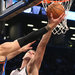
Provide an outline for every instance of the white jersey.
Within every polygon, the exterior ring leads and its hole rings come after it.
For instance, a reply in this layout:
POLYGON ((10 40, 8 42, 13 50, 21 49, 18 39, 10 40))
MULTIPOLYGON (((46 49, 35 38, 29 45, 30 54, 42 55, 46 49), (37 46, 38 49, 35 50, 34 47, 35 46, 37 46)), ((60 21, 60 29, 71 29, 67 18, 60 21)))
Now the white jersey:
POLYGON ((28 75, 25 67, 21 70, 17 70, 19 69, 14 70, 9 74, 12 75, 28 75))

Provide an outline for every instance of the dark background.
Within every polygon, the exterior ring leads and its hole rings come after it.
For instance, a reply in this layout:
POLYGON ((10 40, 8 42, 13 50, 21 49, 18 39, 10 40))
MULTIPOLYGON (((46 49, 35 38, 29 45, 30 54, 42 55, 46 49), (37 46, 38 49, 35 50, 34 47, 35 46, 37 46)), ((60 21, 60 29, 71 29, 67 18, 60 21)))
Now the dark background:
MULTIPOLYGON (((50 39, 48 44, 47 45, 46 51, 44 57, 40 70, 40 75, 75 75, 75 41, 70 39, 73 33, 74 35, 75 31, 74 30, 70 30, 66 32, 66 34, 57 35, 53 35, 52 33, 51 39, 50 39)), ((42 24, 41 21, 43 20, 47 21, 48 20, 46 15, 42 15, 41 12, 37 15, 38 14, 30 14, 22 12, 23 13, 21 13, 18 15, 7 21, 5 22, 9 24, 9 26, 5 26, 4 33, 1 39, 1 43, 8 41, 12 41, 22 36, 26 35, 31 32, 33 31, 31 27, 27 27, 28 22, 29 23, 34 24, 34 27, 39 29, 45 26, 47 24, 42 24), (4 41, 3 37, 6 36, 6 38, 4 41)), ((15 69, 20 67, 22 60, 22 58, 25 53, 22 53, 20 54, 14 58, 7 62, 6 71, 6 75, 9 75, 11 71, 15 69)), ((74 28, 75 24, 75 21, 69 20, 68 21, 68 27, 73 26, 74 28)), ((36 48, 41 38, 38 38, 37 42, 31 46, 33 46, 33 49, 37 49, 36 48)), ((75 11, 75 1, 74 1, 71 8, 71 11, 75 11)))

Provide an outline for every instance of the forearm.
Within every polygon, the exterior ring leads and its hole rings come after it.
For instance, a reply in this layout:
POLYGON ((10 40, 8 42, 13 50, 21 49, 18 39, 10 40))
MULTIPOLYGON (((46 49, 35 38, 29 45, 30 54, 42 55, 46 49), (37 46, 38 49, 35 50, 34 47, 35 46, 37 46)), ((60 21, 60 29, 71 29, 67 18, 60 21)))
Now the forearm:
POLYGON ((30 49, 32 49, 31 45, 36 41, 32 41, 34 42, 29 43, 21 48, 17 50, 15 50, 15 51, 8 54, 7 56, 7 60, 9 60, 13 58, 19 54, 23 52, 25 52, 30 49))
POLYGON ((52 32, 52 30, 49 31, 45 34, 43 35, 41 40, 37 48, 39 47, 43 47, 46 46, 51 36, 52 32))
POLYGON ((10 60, 22 52, 18 50, 17 50, 13 52, 8 54, 7 57, 8 62, 10 60))
MULTIPOLYGON (((18 39, 13 42, 7 44, 6 42, 6 47, 4 47, 8 50, 4 53, 2 54, 7 54, 15 51, 19 49, 21 49, 19 48, 35 40, 39 37, 46 33, 47 31, 48 33, 49 28, 50 27, 46 26, 42 28, 37 31, 35 31, 30 33, 26 36, 22 37, 18 39)), ((4 46, 5 46, 5 45, 4 44, 4 46)))
POLYGON ((40 66, 45 52, 46 46, 48 42, 51 35, 51 32, 53 31, 50 31, 45 34, 44 35, 41 40, 37 47, 35 56, 34 57, 30 62, 28 65, 28 67, 29 65, 31 69, 32 68, 36 65, 39 70, 40 68, 40 66), (34 63, 34 64, 33 65, 33 63, 34 63))
POLYGON ((45 34, 43 36, 36 50, 35 59, 35 64, 37 65, 38 69, 40 68, 42 60, 43 60, 43 57, 45 52, 46 46, 50 38, 52 31, 50 31, 45 34))
POLYGON ((16 40, 12 42, 6 42, 0 45, 0 56, 8 56, 6 55, 17 50, 21 48, 20 47, 17 41, 16 40))
POLYGON ((37 31, 34 31, 28 34, 28 35, 21 38, 17 39, 18 42, 21 47, 24 46, 24 45, 29 43, 30 42, 34 41, 35 40, 44 34, 48 32, 49 28, 50 27, 46 26, 42 28, 37 31))

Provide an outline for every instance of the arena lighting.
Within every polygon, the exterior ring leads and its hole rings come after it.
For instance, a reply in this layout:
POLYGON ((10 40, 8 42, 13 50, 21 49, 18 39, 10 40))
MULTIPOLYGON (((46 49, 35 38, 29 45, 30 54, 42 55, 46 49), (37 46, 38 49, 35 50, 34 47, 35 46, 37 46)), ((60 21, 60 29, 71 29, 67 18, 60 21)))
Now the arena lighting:
POLYGON ((71 35, 75 37, 75 34, 71 35))
POLYGON ((73 37, 71 37, 71 40, 75 40, 75 38, 73 37))
POLYGON ((72 45, 69 45, 69 47, 72 47, 72 45))
POLYGON ((36 28, 31 29, 34 31, 35 31, 39 30, 36 28))
POLYGON ((6 40, 6 36, 4 36, 4 40, 6 40))
POLYGON ((49 22, 45 21, 41 21, 41 23, 47 24, 49 22))
POLYGON ((66 11, 65 13, 67 14, 66 19, 75 21, 75 12, 71 11, 66 11))
POLYGON ((9 36, 6 37, 9 38, 9 36))
POLYGON ((31 10, 31 8, 29 8, 23 11, 25 13, 32 13, 31 10))
POLYGON ((75 30, 75 27, 69 27, 69 29, 74 30, 75 30))
POLYGON ((9 26, 9 24, 5 23, 5 26, 9 26))
POLYGON ((34 27, 34 25, 32 24, 27 24, 28 27, 34 27))

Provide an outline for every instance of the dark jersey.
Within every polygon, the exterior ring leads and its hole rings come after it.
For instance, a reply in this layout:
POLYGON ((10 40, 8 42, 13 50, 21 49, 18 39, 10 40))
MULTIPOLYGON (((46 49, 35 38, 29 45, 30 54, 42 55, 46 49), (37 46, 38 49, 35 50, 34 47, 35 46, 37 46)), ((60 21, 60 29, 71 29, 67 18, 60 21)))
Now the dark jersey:
POLYGON ((0 75, 2 75, 3 71, 3 68, 4 62, 0 62, 0 75))

